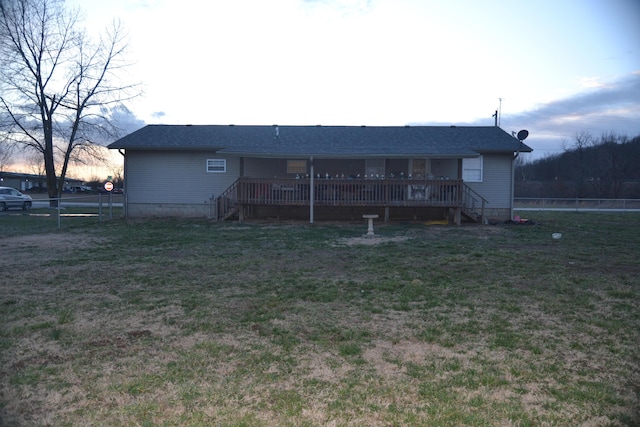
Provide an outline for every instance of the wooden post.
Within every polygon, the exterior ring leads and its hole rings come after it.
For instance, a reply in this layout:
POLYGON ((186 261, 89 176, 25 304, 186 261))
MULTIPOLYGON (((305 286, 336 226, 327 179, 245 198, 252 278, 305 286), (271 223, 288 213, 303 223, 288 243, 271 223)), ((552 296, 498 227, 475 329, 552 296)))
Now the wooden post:
POLYGON ((240 223, 243 223, 244 221, 244 205, 242 204, 238 204, 238 218, 240 223))
POLYGON ((312 156, 309 160, 310 166, 310 177, 309 186, 310 184, 309 193, 309 205, 310 209, 309 214, 309 220, 310 224, 314 224, 314 205, 315 191, 314 184, 315 186, 314 179, 314 161, 312 156))

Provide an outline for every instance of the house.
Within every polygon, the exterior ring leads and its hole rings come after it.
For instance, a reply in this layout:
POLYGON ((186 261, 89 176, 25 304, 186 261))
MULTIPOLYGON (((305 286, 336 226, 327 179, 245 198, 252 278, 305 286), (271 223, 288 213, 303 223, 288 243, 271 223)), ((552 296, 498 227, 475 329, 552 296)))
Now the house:
POLYGON ((201 125, 148 125, 112 143, 109 147, 123 153, 126 197, 125 209, 127 217, 162 216, 207 217, 216 219, 258 217, 303 217, 313 222, 315 218, 357 218, 363 213, 378 213, 386 219, 450 217, 458 224, 463 220, 511 219, 513 204, 514 159, 521 152, 531 152, 531 148, 498 127, 436 126, 277 126, 201 125))
MULTIPOLYGON (((18 189, 23 192, 32 191, 45 191, 47 187, 46 182, 46 176, 42 175, 16 172, 6 172, 0 171, 0 185, 11 187, 18 189)), ((74 189, 83 187, 83 183, 81 180, 70 178, 65 178, 64 191, 74 191, 74 189)))

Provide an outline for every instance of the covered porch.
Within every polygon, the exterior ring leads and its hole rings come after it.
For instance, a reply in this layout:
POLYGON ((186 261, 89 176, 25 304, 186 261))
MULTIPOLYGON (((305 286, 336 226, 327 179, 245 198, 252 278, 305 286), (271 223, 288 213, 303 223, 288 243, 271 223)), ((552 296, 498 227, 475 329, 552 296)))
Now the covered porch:
POLYGON ((222 194, 216 200, 217 220, 223 220, 237 216, 239 221, 252 216, 258 207, 267 206, 276 206, 282 209, 308 207, 308 219, 313 222, 315 208, 333 207, 338 208, 369 208, 384 209, 384 221, 390 221, 390 208, 441 208, 445 211, 452 210, 454 223, 460 224, 463 216, 475 222, 480 222, 484 216, 484 211, 487 201, 459 179, 338 179, 300 178, 268 179, 241 177, 222 194))

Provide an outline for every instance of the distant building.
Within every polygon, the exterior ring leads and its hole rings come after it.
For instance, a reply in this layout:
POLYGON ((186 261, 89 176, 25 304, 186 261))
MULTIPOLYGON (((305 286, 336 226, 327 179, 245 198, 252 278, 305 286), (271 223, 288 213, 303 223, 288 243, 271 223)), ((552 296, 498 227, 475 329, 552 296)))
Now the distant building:
MULTIPOLYGON (((46 177, 43 175, 0 171, 0 186, 3 186, 15 188, 23 192, 34 191, 46 191, 47 187, 46 181, 46 177)), ((82 180, 70 178, 65 179, 64 191, 75 191, 80 188, 84 187, 82 180)))

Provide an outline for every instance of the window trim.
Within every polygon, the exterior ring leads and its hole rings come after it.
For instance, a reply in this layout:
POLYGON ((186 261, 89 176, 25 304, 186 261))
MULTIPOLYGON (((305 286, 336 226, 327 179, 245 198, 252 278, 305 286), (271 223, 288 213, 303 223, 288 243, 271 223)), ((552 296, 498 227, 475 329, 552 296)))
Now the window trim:
POLYGON ((463 181, 468 182, 483 182, 484 159, 482 155, 474 158, 462 158, 462 177, 463 181))
POLYGON ((214 158, 212 159, 207 159, 206 162, 206 172, 209 173, 226 173, 227 169, 226 166, 226 159, 214 158))

